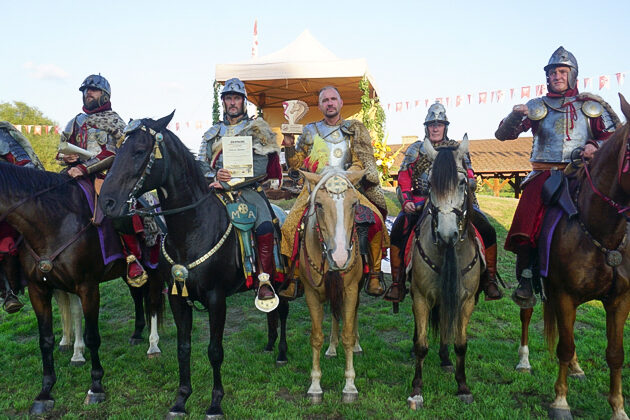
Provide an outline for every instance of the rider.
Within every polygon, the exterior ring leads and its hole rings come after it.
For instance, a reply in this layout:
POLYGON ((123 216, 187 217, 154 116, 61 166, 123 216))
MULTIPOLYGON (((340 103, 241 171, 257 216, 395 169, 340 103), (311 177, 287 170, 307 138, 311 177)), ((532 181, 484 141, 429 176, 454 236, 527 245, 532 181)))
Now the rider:
POLYGON ((283 279, 275 269, 274 259, 275 227, 274 215, 269 202, 260 185, 265 178, 277 182, 283 178, 279 157, 280 148, 276 140, 276 135, 262 118, 250 118, 247 113, 247 94, 244 83, 236 77, 226 81, 221 94, 225 119, 210 128, 203 136, 198 158, 207 178, 214 180, 209 186, 219 189, 224 189, 223 183, 227 183, 232 180, 231 172, 223 167, 222 138, 229 136, 252 136, 254 180, 259 177, 259 181, 239 189, 239 200, 257 209, 254 227, 259 265, 259 275, 255 285, 258 289, 257 298, 262 301, 277 298, 274 289, 262 274, 266 274, 279 281, 283 279))
MULTIPOLYGON (((324 118, 320 121, 306 125, 296 144, 294 136, 290 134, 284 134, 283 143, 288 164, 293 169, 303 168, 311 172, 320 172, 327 166, 333 166, 350 171, 366 170, 361 186, 362 194, 359 202, 364 206, 370 210, 363 212, 358 211, 360 220, 364 218, 370 223, 367 232, 371 267, 366 267, 369 272, 368 295, 379 296, 383 294, 381 263, 383 249, 388 247, 389 238, 383 223, 387 213, 384 195, 382 191, 369 132, 363 124, 356 120, 345 120, 340 116, 343 102, 337 89, 330 85, 320 90, 318 105, 324 118)), ((309 194, 306 189, 302 189, 282 228, 282 254, 291 257, 293 252, 295 234, 307 206, 309 194)), ((286 290, 281 291, 280 295, 289 299, 294 297, 297 279, 293 279, 286 290)))
POLYGON ((619 120, 608 104, 600 97, 586 93, 579 94, 577 84, 578 64, 573 54, 566 50, 561 46, 552 55, 544 69, 546 75, 548 92, 546 96, 533 99, 524 104, 514 106, 512 111, 501 123, 495 134, 496 138, 500 140, 516 139, 520 133, 525 132, 531 128, 533 135, 533 142, 531 156, 532 170, 523 183, 524 189, 513 218, 512 224, 505 243, 505 249, 517 254, 516 273, 519 284, 512 297, 516 303, 523 307, 532 307, 534 302, 532 284, 535 250, 544 212, 541 196, 543 185, 548 178, 552 169, 564 169, 570 161, 571 152, 578 147, 583 147, 582 156, 586 159, 591 159, 602 143, 612 135, 619 120))
MULTIPOLYGON (((426 155, 423 142, 430 141, 434 148, 457 146, 458 142, 447 137, 449 123, 444 106, 440 103, 434 103, 429 109, 424 123, 425 129, 425 138, 410 145, 407 150, 398 175, 398 193, 402 208, 392 227, 391 238, 390 259, 392 274, 392 284, 384 298, 393 302, 399 302, 403 300, 405 295, 405 285, 401 278, 401 268, 405 246, 410 235, 419 218, 426 200, 429 195, 429 170, 432 163, 426 155)), ((503 296, 498 287, 496 278, 497 268, 497 255, 496 232, 480 209, 474 192, 476 188, 476 181, 468 153, 463 162, 468 178, 468 182, 473 195, 473 206, 472 223, 482 236, 485 248, 487 273, 481 277, 480 287, 484 290, 487 300, 494 300, 499 299, 503 296)))
MULTIPOLYGON (((34 151, 28 139, 19 131, 14 128, 12 124, 4 121, 0 121, 0 161, 11 163, 16 165, 44 170, 44 168, 34 151)), ((0 223, 0 262, 4 259, 5 255, 17 256, 17 251, 16 242, 20 235, 5 220, 0 223)), ((10 276, 6 276, 7 283, 2 285, 5 290, 5 295, 4 308, 9 313, 14 313, 20 310, 23 306, 13 291, 19 289, 19 284, 10 284, 17 280, 10 276)))
MULTIPOLYGON (((83 105, 83 112, 70 120, 60 137, 60 147, 65 142, 78 147, 92 154, 90 158, 82 157, 78 154, 58 152, 57 158, 62 165, 68 166, 67 174, 75 178, 80 178, 95 174, 97 179, 102 180, 105 176, 102 172, 112 166, 116 151, 117 144, 123 137, 123 130, 126 125, 120 116, 112 110, 110 99, 111 95, 110 83, 101 74, 89 76, 84 80, 79 89, 82 93, 83 105)), ((120 234, 127 263, 127 281, 131 286, 140 287, 145 283, 148 277, 139 261, 142 256, 140 242, 138 235, 143 234, 147 243, 149 234, 145 229, 143 221, 138 215, 134 215, 131 221, 133 225, 120 234)), ((156 259, 156 244, 152 244, 151 261, 156 259)), ((101 183, 95 182, 98 191, 101 183)))

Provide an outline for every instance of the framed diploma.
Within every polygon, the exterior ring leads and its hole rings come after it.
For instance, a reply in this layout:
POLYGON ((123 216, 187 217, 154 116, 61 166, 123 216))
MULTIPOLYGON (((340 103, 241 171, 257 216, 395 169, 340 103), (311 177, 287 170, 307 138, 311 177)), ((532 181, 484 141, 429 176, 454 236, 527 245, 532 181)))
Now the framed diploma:
POLYGON ((232 178, 241 177, 254 177, 253 166, 253 161, 252 136, 224 136, 222 140, 223 167, 231 172, 232 178))

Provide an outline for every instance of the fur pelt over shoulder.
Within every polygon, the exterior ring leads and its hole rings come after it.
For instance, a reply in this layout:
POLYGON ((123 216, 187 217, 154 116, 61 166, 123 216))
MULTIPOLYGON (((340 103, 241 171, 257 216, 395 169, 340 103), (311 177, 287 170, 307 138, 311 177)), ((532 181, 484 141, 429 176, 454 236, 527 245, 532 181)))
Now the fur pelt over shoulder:
POLYGON ((277 141, 277 135, 272 130, 268 123, 262 119, 253 119, 246 127, 241 134, 247 136, 252 136, 252 138, 258 140, 253 142, 253 148, 254 152, 260 155, 267 155, 273 153, 280 153, 281 149, 277 141))

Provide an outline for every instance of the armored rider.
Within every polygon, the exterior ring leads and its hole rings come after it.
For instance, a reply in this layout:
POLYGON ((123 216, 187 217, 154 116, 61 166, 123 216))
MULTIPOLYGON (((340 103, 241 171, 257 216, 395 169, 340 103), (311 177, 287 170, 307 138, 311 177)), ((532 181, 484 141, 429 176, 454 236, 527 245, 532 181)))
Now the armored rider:
MULTIPOLYGON (((359 229, 367 230, 363 236, 367 238, 370 267, 366 267, 369 273, 367 293, 374 296, 381 296, 384 292, 381 268, 383 249, 389 247, 389 238, 383 222, 387 213, 385 199, 381 187, 369 131, 360 121, 342 119, 341 112, 343 102, 337 89, 330 85, 320 90, 318 98, 318 106, 324 118, 320 121, 306 125, 296 144, 293 135, 285 134, 283 141, 287 163, 293 169, 300 169, 320 173, 327 166, 337 167, 349 171, 367 170, 360 186, 360 207, 356 209, 360 221, 365 221, 359 229)), ((295 233, 300 223, 308 202, 309 192, 303 188, 282 227, 282 254, 290 258, 293 254, 295 233)), ((290 299, 296 295, 296 279, 291 279, 289 286, 279 294, 290 299)))
POLYGON ((561 46, 552 55, 544 69, 547 81, 547 93, 544 97, 532 99, 525 104, 514 105, 512 112, 501 122, 495 134, 496 138, 500 140, 516 139, 520 134, 531 129, 533 134, 533 142, 531 156, 532 170, 523 182, 523 192, 514 215, 511 227, 506 239, 505 249, 517 254, 516 273, 519 284, 512 297, 520 307, 532 307, 534 302, 532 279, 537 277, 533 271, 537 242, 543 219, 544 205, 541 196, 543 185, 550 176, 552 170, 563 170, 571 160, 571 155, 575 148, 583 148, 582 155, 585 159, 590 159, 604 141, 612 135, 619 120, 610 106, 600 97, 587 93, 579 93, 577 84, 578 64, 573 54, 561 46))
MULTIPOLYGON (((392 284, 385 295, 385 299, 395 302, 399 302, 403 300, 406 290, 401 269, 404 256, 405 245, 419 218, 426 200, 429 195, 429 172, 432 162, 426 155, 424 145, 426 141, 430 141, 435 149, 446 147, 457 146, 458 142, 447 137, 449 123, 445 108, 441 103, 434 103, 429 109, 424 122, 425 130, 425 138, 410 145, 407 150, 398 175, 398 196, 402 206, 402 210, 392 226, 391 237, 390 259, 392 272, 392 284)), ((473 206, 472 223, 480 234, 484 243, 486 258, 486 272, 482 275, 480 286, 484 291, 487 300, 494 300, 502 298, 502 294, 497 285, 497 255, 496 232, 484 214, 480 209, 474 192, 476 188, 476 180, 468 153, 462 162, 467 174, 469 186, 473 194, 473 206)))
MULTIPOLYGON (((93 176, 97 179, 103 180, 105 176, 103 172, 111 166, 115 157, 117 144, 123 138, 123 130, 126 125, 120 116, 112 110, 110 85, 106 78, 100 75, 89 75, 78 88, 82 92, 83 106, 83 112, 74 117, 67 125, 60 137, 60 148, 66 143, 80 148, 89 153, 91 158, 84 154, 80 155, 72 152, 58 152, 57 157, 61 164, 67 166, 67 174, 75 178, 93 176)), ((140 287, 145 283, 148 277, 140 261, 142 254, 139 237, 149 238, 149 232, 145 230, 143 220, 137 215, 133 215, 131 225, 119 233, 127 263, 127 281, 131 286, 140 287)), ((151 260, 157 262, 157 244, 154 238, 146 243, 152 245, 151 260)), ((156 236, 152 231, 150 237, 156 236)), ((95 182, 98 191, 99 183, 95 182)))
MULTIPOLYGON (((9 122, 0 121, 0 161, 6 162, 20 166, 44 170, 44 167, 35 153, 28 139, 9 122)), ((4 259, 6 255, 17 256, 17 241, 19 237, 19 233, 9 225, 5 220, 0 223, 0 262, 4 259)), ((20 310, 23 306, 14 292, 18 290, 20 285, 14 283, 20 279, 5 274, 5 279, 0 280, 3 282, 0 288, 4 289, 5 296, 3 306, 8 313, 14 313, 20 310)))
MULTIPOLYGON (((268 274, 271 279, 283 280, 281 273, 276 273, 274 261, 274 248, 276 233, 274 225, 274 217, 268 200, 260 185, 264 179, 270 179, 277 184, 282 178, 282 170, 279 158, 280 147, 277 142, 276 135, 262 118, 249 118, 247 111, 247 94, 244 83, 236 77, 226 81, 221 96, 224 113, 224 119, 209 129, 203 136, 198 157, 206 177, 212 182, 209 186, 223 190, 224 184, 233 181, 231 172, 223 166, 222 139, 227 136, 251 136, 253 152, 253 171, 256 182, 238 189, 238 200, 256 209, 256 218, 254 229, 258 263, 258 277, 254 282, 257 289, 257 300, 264 301, 278 298, 271 284, 262 274, 268 274)), ((246 177, 243 184, 247 184, 248 180, 246 177)))

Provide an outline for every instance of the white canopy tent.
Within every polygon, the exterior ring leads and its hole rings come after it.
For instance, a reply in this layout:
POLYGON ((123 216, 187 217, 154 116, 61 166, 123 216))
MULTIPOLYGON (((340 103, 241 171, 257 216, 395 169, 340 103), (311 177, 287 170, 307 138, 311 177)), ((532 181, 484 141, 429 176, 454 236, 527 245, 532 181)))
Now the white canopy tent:
POLYGON ((342 115, 345 119, 360 111, 361 92, 358 85, 360 80, 365 76, 369 82, 371 98, 377 96, 373 81, 369 74, 366 59, 339 59, 311 35, 306 29, 299 37, 282 49, 265 56, 253 58, 244 63, 226 64, 217 64, 216 69, 216 81, 223 82, 234 77, 241 79, 245 84, 248 94, 248 100, 263 110, 265 120, 275 129, 279 129, 280 125, 285 122, 282 103, 287 100, 299 99, 307 103, 310 108, 308 114, 299 122, 304 124, 322 119, 321 114, 317 108, 317 93, 323 86, 332 85, 338 89, 344 103, 342 115))

